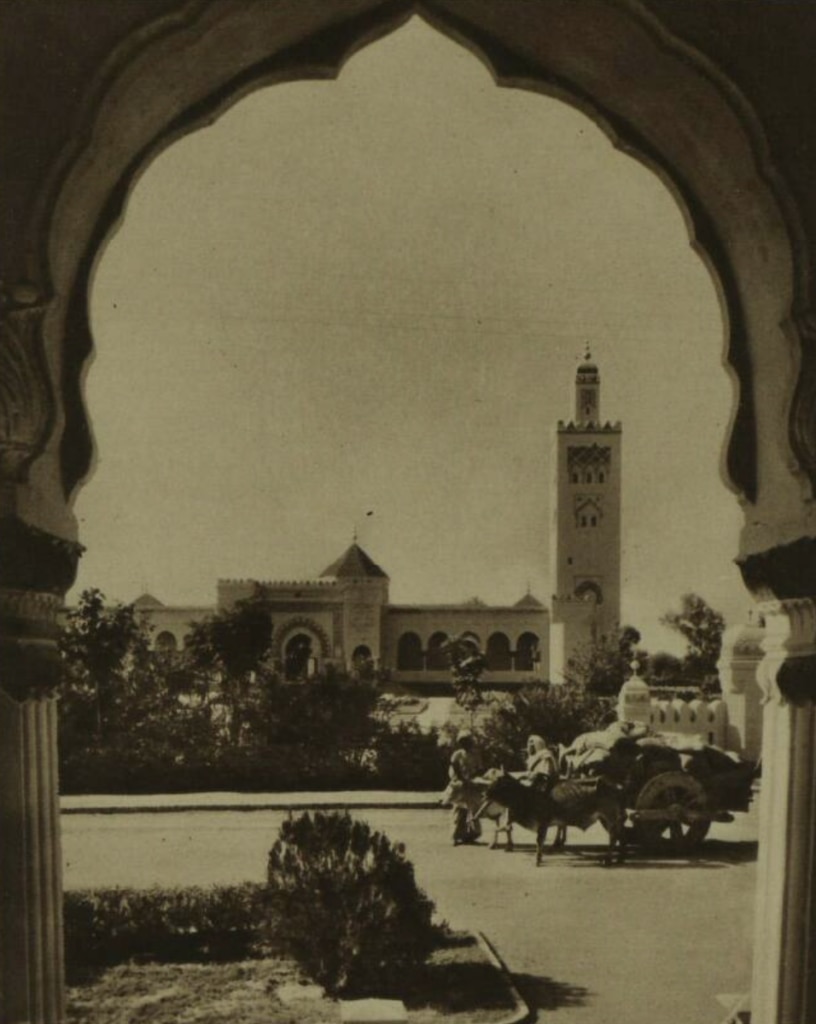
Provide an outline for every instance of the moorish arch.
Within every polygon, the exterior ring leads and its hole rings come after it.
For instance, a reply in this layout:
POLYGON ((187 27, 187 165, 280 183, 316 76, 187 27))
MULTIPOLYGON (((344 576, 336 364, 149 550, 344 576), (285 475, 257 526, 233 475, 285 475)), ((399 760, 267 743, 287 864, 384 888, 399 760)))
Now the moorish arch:
POLYGON ((398 671, 422 671, 424 667, 424 653, 421 640, 418 634, 414 632, 406 632, 399 636, 397 647, 397 662, 396 667, 398 671))
POLYGON ((304 636, 311 639, 313 655, 323 659, 331 657, 331 641, 325 629, 317 622, 307 616, 293 616, 281 622, 280 627, 274 632, 271 650, 272 658, 281 659, 285 656, 287 643, 295 636, 304 636))
MULTIPOLYGON (((764 124, 737 83, 688 39, 706 39, 704 20, 693 4, 607 0, 428 0, 326 0, 319 4, 280 0, 161 0, 150 5, 104 4, 105 19, 88 19, 88 0, 53 5, 30 0, 2 10, 12 87, 7 104, 13 137, 0 204, 2 319, 0 338, 0 509, 4 526, 0 551, 0 612, 3 626, 0 740, 8 763, 0 781, 0 834, 4 835, 0 924, 0 981, 8 1020, 58 1021, 62 1015, 59 850, 53 705, 42 697, 56 686, 55 619, 81 550, 71 503, 92 462, 92 442, 82 395, 83 367, 93 347, 87 309, 92 270, 137 177, 162 148, 208 122, 254 88, 291 79, 335 77, 350 54, 418 14, 480 56, 499 85, 528 88, 564 99, 587 113, 617 145, 653 169, 675 196, 686 217, 693 243, 711 269, 722 301, 735 397, 724 469, 745 510, 745 525, 737 548, 746 584, 762 601, 769 632, 761 678, 767 693, 764 791, 753 1024, 803 1023, 816 1017, 816 953, 808 942, 816 907, 801 916, 797 897, 814 889, 816 850, 812 812, 816 791, 816 585, 816 507, 811 501, 816 472, 816 325, 812 249, 816 243, 816 209, 801 182, 813 181, 813 147, 785 148, 784 130, 773 150, 764 124), (49 19, 64 18, 68 10, 84 27, 37 62, 49 19), (37 105, 40 119, 32 126, 25 103, 37 105)), ((736 36, 720 62, 749 85, 761 34, 785 31, 779 50, 803 68, 808 56, 776 5, 772 22, 765 8, 742 13, 757 34, 736 36)), ((781 91, 792 133, 809 131, 797 87, 780 76, 765 87, 781 91)), ((809 12, 801 17, 813 41, 816 22, 809 12)), ((709 2, 720 14, 739 5, 709 2)))
POLYGON ((179 651, 179 643, 177 638, 170 630, 163 630, 156 635, 153 646, 155 651, 161 655, 167 657, 174 655, 179 651))
POLYGON ((430 671, 446 671, 450 669, 450 661, 446 649, 446 645, 449 639, 448 635, 443 632, 439 631, 432 634, 428 639, 425 657, 426 669, 430 671))
POLYGON ((509 638, 505 633, 498 631, 491 634, 488 639, 485 651, 486 659, 486 667, 488 671, 512 671, 513 665, 511 647, 509 638))
POLYGON ((586 580, 577 585, 575 591, 575 596, 584 601, 590 601, 600 605, 603 601, 603 596, 602 589, 596 581, 586 580))
POLYGON ((529 631, 524 631, 517 639, 516 644, 514 669, 518 672, 530 672, 536 669, 538 661, 540 638, 535 634, 529 631))

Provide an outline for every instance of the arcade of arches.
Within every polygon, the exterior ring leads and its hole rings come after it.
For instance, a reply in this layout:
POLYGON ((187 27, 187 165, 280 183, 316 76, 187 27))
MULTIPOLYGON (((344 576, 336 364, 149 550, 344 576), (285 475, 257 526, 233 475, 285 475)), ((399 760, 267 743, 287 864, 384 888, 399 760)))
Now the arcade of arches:
POLYGON ((791 0, 763 4, 722 0, 268 0, 28 0, 0 5, 3 159, 0 163, 2 318, 0 322, 0 615, 3 621, 0 654, 0 1004, 4 1022, 64 1020, 59 821, 55 750, 56 618, 82 548, 71 502, 91 463, 91 433, 82 398, 83 367, 92 348, 86 298, 95 260, 136 176, 155 154, 256 87, 299 77, 335 77, 347 56, 418 14, 484 58, 499 84, 551 93, 579 106, 618 143, 657 172, 683 208, 691 235, 717 282, 726 320, 734 399, 723 472, 744 512, 744 529, 724 559, 735 557, 768 625, 760 680, 766 692, 752 1015, 753 1024, 807 1024, 816 1019, 816 722, 816 278, 816 120, 811 109, 816 89, 816 6, 791 0))

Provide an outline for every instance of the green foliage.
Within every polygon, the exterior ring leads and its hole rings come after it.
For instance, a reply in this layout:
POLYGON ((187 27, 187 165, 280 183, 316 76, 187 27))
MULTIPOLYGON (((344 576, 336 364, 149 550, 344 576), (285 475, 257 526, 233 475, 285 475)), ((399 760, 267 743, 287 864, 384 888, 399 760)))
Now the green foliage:
POLYGON ((319 748, 362 746, 369 744, 377 726, 374 714, 378 700, 376 685, 368 682, 355 681, 342 673, 336 671, 312 679, 308 682, 282 682, 273 677, 262 684, 263 698, 257 709, 256 729, 258 738, 273 743, 291 744, 306 743, 319 748))
POLYGON ((486 765, 503 766, 508 770, 523 770, 527 740, 531 734, 540 735, 552 743, 570 744, 578 734, 602 728, 616 718, 613 699, 595 695, 576 683, 553 684, 546 683, 530 685, 494 704, 490 714, 478 728, 477 744, 486 765))
POLYGON ((307 973, 332 994, 381 993, 406 973, 419 967, 432 949, 436 933, 431 921, 433 905, 416 886, 413 869, 400 846, 393 846, 385 836, 346 814, 317 814, 286 820, 268 857, 269 934, 272 940, 297 960, 307 973))
POLYGON ((131 698, 140 694, 150 683, 150 631, 143 621, 138 618, 134 606, 117 604, 108 608, 103 592, 94 588, 82 592, 76 609, 69 611, 59 642, 62 670, 61 709, 66 728, 95 733, 98 738, 122 728, 124 718, 135 713, 136 718, 143 717, 145 708, 133 709, 131 698))
POLYGON ((717 665, 720 657, 722 640, 725 623, 723 616, 710 607, 702 597, 692 592, 682 595, 680 610, 667 612, 661 619, 661 623, 681 634, 686 642, 686 654, 683 660, 683 674, 686 680, 699 683, 709 689, 717 689, 717 665))
POLYGON ((638 630, 630 626, 622 626, 610 634, 605 634, 596 640, 581 645, 567 662, 565 677, 567 681, 582 686, 590 693, 600 696, 616 696, 625 680, 631 675, 633 660, 644 662, 649 655, 637 646, 641 638, 638 630))
POLYGON ((127 791, 129 778, 146 768, 158 779, 162 773, 184 764, 212 745, 215 733, 209 706, 169 682, 175 666, 150 650, 150 631, 131 605, 106 606, 104 594, 94 589, 82 593, 77 608, 69 612, 60 640, 63 679, 59 707, 60 747, 60 775, 63 792, 84 788, 89 783, 96 793, 118 780, 118 791, 127 791))
POLYGON ((374 756, 371 785, 375 788, 392 788, 412 790, 439 790, 440 780, 447 776, 449 752, 440 745, 437 731, 422 732, 414 721, 391 726, 384 725, 375 736, 372 751, 374 756))
POLYGON ((427 736, 414 727, 392 727, 379 709, 380 695, 377 684, 332 668, 307 682, 283 682, 259 659, 268 652, 272 626, 261 595, 196 631, 187 649, 172 657, 150 650, 150 632, 131 606, 107 607, 103 594, 88 590, 70 616, 62 639, 64 682, 60 708, 60 781, 62 793, 173 792, 233 789, 241 791, 281 791, 359 788, 436 788, 446 769, 434 735, 427 736), (240 680, 227 681, 227 671, 245 672, 240 680), (252 650, 236 653, 231 647, 245 644, 252 650), (223 659, 215 650, 223 644, 223 659))
POLYGON ((479 649, 474 639, 466 633, 447 638, 442 648, 450 662, 453 689, 456 702, 471 715, 471 722, 476 711, 484 702, 484 694, 480 684, 481 677, 487 665, 486 656, 479 649))
POLYGON ((120 888, 67 891, 64 896, 65 949, 68 967, 72 969, 123 962, 135 956, 167 961, 221 959, 240 959, 251 952, 265 918, 265 888, 260 884, 246 883, 233 886, 134 889, 120 888))
POLYGON ((233 607, 191 624, 190 632, 185 639, 184 660, 191 671, 204 678, 205 688, 214 694, 213 700, 222 706, 226 715, 227 735, 230 743, 236 747, 247 740, 248 722, 255 716, 259 690, 258 685, 269 672, 267 664, 273 633, 269 604, 258 587, 252 597, 237 602, 233 607))
POLYGON ((657 652, 649 656, 644 675, 650 687, 668 687, 681 686, 683 679, 683 660, 667 652, 657 652))

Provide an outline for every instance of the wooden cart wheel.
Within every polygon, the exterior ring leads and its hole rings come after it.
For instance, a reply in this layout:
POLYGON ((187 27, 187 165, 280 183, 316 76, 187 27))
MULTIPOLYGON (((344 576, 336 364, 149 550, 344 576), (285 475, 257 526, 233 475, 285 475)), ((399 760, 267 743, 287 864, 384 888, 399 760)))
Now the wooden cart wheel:
POLYGON ((684 813, 705 815, 708 807, 707 795, 701 783, 694 777, 681 771, 669 771, 655 776, 647 782, 639 792, 635 806, 635 812, 665 812, 665 818, 647 816, 636 820, 636 836, 643 845, 656 850, 672 850, 679 853, 685 853, 695 849, 705 837, 710 827, 710 818, 702 817, 692 820, 682 820, 684 813))

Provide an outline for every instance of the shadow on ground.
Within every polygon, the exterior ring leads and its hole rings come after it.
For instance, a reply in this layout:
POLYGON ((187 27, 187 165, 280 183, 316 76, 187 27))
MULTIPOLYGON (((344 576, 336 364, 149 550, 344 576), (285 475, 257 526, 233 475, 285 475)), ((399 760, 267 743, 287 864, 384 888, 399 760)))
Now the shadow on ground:
POLYGON ((520 994, 532 1011, 552 1011, 560 1008, 582 1006, 586 1004, 591 993, 585 987, 555 980, 550 978, 521 973, 523 974, 513 974, 513 980, 520 994))
MULTIPOLYGON (((731 865, 756 862, 759 845, 755 841, 731 842, 719 840, 707 840, 699 850, 687 854, 677 853, 670 848, 665 851, 649 851, 635 846, 627 847, 626 859, 623 864, 614 863, 611 868, 627 870, 646 868, 655 870, 670 869, 719 869, 731 865)), ((553 851, 546 849, 542 861, 542 868, 549 864, 579 868, 605 867, 605 849, 596 845, 569 844, 565 850, 553 851)), ((521 855, 533 859, 535 855, 535 845, 517 844, 511 855, 521 855)))

